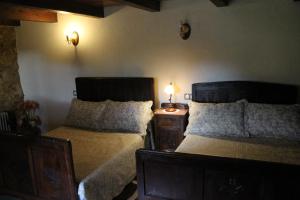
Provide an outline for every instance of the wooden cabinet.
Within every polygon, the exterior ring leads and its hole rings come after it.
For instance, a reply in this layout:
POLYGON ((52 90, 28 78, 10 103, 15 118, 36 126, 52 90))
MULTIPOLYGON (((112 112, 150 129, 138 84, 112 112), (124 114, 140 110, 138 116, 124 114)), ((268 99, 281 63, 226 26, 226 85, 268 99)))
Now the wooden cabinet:
POLYGON ((184 138, 184 132, 186 128, 187 124, 188 116, 188 110, 186 109, 178 109, 177 111, 173 112, 167 112, 163 109, 157 109, 155 112, 154 122, 155 128, 155 138, 156 148, 159 150, 166 150, 171 151, 175 150, 182 141, 184 138))

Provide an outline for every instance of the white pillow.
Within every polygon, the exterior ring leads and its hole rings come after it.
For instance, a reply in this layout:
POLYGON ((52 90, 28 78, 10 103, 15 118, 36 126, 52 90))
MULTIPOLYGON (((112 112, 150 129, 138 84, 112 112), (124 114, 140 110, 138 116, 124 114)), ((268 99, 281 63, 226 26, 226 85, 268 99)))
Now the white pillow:
POLYGON ((100 122, 98 123, 97 130, 99 131, 122 132, 140 133, 145 136, 148 122, 152 119, 153 114, 151 108, 154 103, 151 101, 144 101, 146 102, 138 101, 134 101, 122 102, 112 101, 108 100, 106 107, 100 122))
POLYGON ((71 105, 70 109, 64 124, 68 126, 70 126, 80 128, 93 130, 97 130, 98 124, 102 116, 105 109, 107 103, 105 102, 94 102, 84 101, 76 99, 73 99, 71 105))
POLYGON ((205 103, 189 102, 189 123, 186 130, 185 134, 189 134, 218 137, 247 137, 250 135, 246 135, 244 129, 244 102, 230 103, 205 103))
POLYGON ((247 103, 245 109, 245 126, 247 133, 249 133, 251 137, 262 138, 278 138, 282 139, 295 140, 300 141, 300 105, 275 105, 269 104, 247 103))

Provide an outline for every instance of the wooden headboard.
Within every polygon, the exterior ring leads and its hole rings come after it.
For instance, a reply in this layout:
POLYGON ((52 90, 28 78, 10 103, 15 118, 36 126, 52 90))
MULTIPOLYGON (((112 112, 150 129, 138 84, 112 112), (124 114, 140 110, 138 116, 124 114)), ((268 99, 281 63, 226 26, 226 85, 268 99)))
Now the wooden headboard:
POLYGON ((297 96, 298 90, 297 86, 280 84, 272 83, 259 82, 243 81, 227 81, 223 82, 216 82, 200 83, 196 83, 192 85, 192 100, 198 102, 208 102, 219 103, 234 102, 242 99, 246 99, 250 102, 255 103, 284 104, 292 104, 297 103, 297 96))
POLYGON ((155 103, 154 90, 154 78, 132 78, 110 77, 79 77, 75 79, 76 83, 77 98, 81 100, 88 101, 103 101, 108 99, 116 101, 131 101, 129 100, 138 101, 146 101, 151 100, 155 103))

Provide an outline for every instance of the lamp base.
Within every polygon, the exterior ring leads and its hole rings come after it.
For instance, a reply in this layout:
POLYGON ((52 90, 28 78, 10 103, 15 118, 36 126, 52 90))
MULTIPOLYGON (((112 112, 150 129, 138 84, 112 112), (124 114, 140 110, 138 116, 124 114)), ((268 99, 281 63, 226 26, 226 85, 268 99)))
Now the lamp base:
POLYGON ((168 112, 175 112, 176 110, 176 108, 170 107, 171 108, 166 108, 165 111, 168 112))

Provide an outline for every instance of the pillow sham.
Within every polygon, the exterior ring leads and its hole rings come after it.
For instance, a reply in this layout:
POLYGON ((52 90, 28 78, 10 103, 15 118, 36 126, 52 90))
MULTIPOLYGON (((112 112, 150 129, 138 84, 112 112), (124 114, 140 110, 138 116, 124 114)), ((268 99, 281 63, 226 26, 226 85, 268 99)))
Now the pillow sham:
POLYGON ((219 104, 211 103, 204 103, 190 102, 189 107, 190 108, 189 113, 190 113, 189 122, 185 134, 192 134, 205 136, 222 137, 248 137, 244 131, 244 117, 243 119, 244 111, 244 102, 230 103, 217 103, 219 104))
POLYGON ((247 133, 252 137, 278 138, 284 139, 295 140, 300 140, 300 105, 277 105, 267 104, 247 103, 245 107, 245 128, 247 133))
POLYGON ((139 133, 143 135, 146 135, 147 124, 151 119, 153 115, 151 108, 154 102, 150 101, 144 101, 146 102, 138 101, 140 102, 134 101, 123 102, 111 101, 109 100, 107 103, 102 119, 102 121, 98 124, 97 131, 111 131, 124 132, 139 133))
POLYGON ((101 119, 102 116, 106 106, 106 102, 92 102, 79 100, 77 99, 73 99, 71 105, 70 109, 64 124, 68 126, 70 126, 80 128, 93 130, 97 130, 98 124, 101 119))

